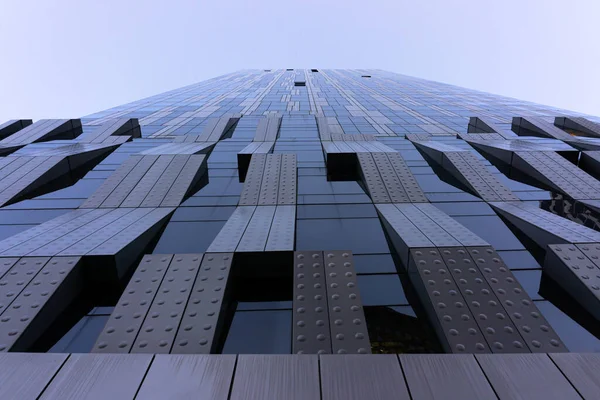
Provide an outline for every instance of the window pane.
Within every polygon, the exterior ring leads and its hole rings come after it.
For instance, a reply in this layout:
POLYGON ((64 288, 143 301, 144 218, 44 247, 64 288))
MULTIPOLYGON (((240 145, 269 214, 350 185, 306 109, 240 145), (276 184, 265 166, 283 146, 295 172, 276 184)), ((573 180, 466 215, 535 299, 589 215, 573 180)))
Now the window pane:
POLYGON ((232 321, 222 353, 225 354, 291 354, 292 320, 292 310, 287 311, 248 311, 236 312, 232 321))

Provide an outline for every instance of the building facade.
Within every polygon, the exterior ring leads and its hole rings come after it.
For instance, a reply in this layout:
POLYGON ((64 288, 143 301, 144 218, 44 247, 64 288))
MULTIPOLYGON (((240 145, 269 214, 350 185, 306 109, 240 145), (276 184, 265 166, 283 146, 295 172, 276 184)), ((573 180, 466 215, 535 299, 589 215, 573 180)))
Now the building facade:
MULTIPOLYGON (((0 350, 4 352, 137 354, 142 382, 150 362, 138 354, 431 354, 435 353, 476 354, 487 379, 479 399, 503 392, 493 377, 494 355, 510 353, 537 353, 550 363, 545 353, 600 352, 600 260, 600 118, 378 70, 243 70, 73 120, 12 120, 0 126, 0 350)), ((410 375, 416 359, 367 358, 361 361, 344 360, 345 369, 373 362, 370 370, 403 375, 413 395, 419 390, 410 375)), ((568 377, 557 354, 551 372, 542 376, 550 382, 568 377)), ((236 377, 267 359, 240 359, 236 377)), ((324 370, 338 368, 336 358, 322 357, 320 363, 322 383, 324 370)), ((553 394, 569 399, 574 390, 566 380, 553 394)), ((222 357, 223 375, 233 375, 232 358, 222 357)), ((329 399, 340 395, 317 385, 314 392, 329 399)), ((149 383, 137 395, 148 399, 153 389, 149 383)), ((54 379, 49 397, 63 393, 54 379)), ((56 367, 64 372, 73 356, 56 367)))

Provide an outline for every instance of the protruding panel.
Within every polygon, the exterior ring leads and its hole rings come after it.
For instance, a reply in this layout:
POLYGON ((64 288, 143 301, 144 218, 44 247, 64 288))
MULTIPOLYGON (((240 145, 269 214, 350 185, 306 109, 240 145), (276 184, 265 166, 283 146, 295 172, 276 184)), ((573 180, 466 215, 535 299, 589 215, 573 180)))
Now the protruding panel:
POLYGON ((411 400, 407 389, 402 371, 396 355, 377 355, 365 357, 358 355, 325 355, 320 357, 320 367, 322 395, 322 400, 360 400, 364 399, 383 400, 411 400))
MULTIPOLYGON (((436 206, 431 206, 424 210, 418 208, 412 204, 396 204, 396 208, 433 243, 437 247, 455 247, 460 246, 463 244, 458 240, 449 232, 440 227, 438 220, 429 216, 429 212, 432 212, 431 208, 436 206)), ((445 214, 442 212, 446 218, 450 218, 445 214)))
POLYGON ((199 270, 203 254, 184 254, 174 256, 156 294, 139 333, 136 338, 131 351, 133 353, 169 353, 171 348, 193 285, 199 270))
POLYGON ((146 197, 152 188, 156 183, 169 165, 175 157, 171 155, 158 156, 158 158, 153 164, 148 171, 133 188, 127 195, 120 205, 123 207, 139 207, 146 197))
POLYGON ((281 162, 281 154, 273 154, 271 155, 267 155, 263 173, 261 186, 258 199, 258 205, 276 205, 278 198, 278 190, 280 182, 281 162))
POLYGON ((494 400, 498 399, 473 355, 462 355, 404 354, 399 357, 409 389, 413 399, 434 400, 473 399, 484 400, 494 400))
POLYGON ((202 132, 195 141, 198 142, 215 142, 221 140, 224 134, 228 132, 237 122, 239 119, 239 115, 234 117, 210 118, 207 123, 202 132))
POLYGON ((272 222, 265 248, 265 251, 288 251, 294 249, 295 239, 296 206, 281 205, 276 207, 275 213, 272 222))
POLYGON ((112 119, 97 127, 91 132, 83 134, 78 138, 80 142, 93 143, 113 143, 118 136, 122 136, 127 137, 121 142, 129 141, 133 138, 141 138, 141 131, 138 120, 137 118, 118 118, 116 119, 112 119))
POLYGON ((128 353, 131 348, 161 283, 173 256, 169 255, 145 255, 137 268, 119 300, 104 329, 97 340, 92 351, 104 353, 128 353))
POLYGON ((474 317, 476 322, 493 353, 512 353, 529 352, 528 348, 518 331, 508 316, 506 311, 467 252, 464 248, 443 248, 439 250, 446 265, 474 317))
POLYGON ((240 206, 257 205, 260 193, 267 155, 265 154, 257 154, 253 156, 249 166, 248 171, 245 177, 245 182, 242 191, 239 203, 240 206))
POLYGON ((360 167, 361 178, 368 191, 373 203, 390 203, 392 202, 386 189, 382 178, 371 153, 360 153, 357 154, 360 167))
POLYGON ((250 221, 247 226, 241 239, 235 250, 238 252, 260 252, 264 251, 273 219, 276 210, 276 206, 257 206, 250 221))
MULTIPOLYGON (((155 155, 143 156, 137 164, 134 169, 130 171, 100 205, 101 208, 112 208, 119 207, 126 198, 136 186, 151 169, 154 163, 158 161, 159 157, 160 156, 155 155)), ((103 190, 102 186, 98 190, 99 192, 103 190)))
POLYGON ((14 259, 10 259, 2 258, 1 260, 6 260, 13 265, 0 281, 0 315, 7 311, 17 297, 46 264, 50 259, 46 257, 31 257, 20 259, 16 262, 13 262, 14 259))
POLYGON ((166 169, 158 179, 141 203, 141 207, 159 207, 162 203, 171 187, 179 175, 181 174, 189 159, 186 157, 174 157, 166 169))
POLYGON ((600 391, 600 355, 590 353, 586 354, 564 353, 558 354, 549 354, 550 357, 557 366, 583 398, 591 400, 597 398, 600 391))
POLYGON ((171 352, 181 354, 210 354, 216 351, 221 334, 221 330, 224 322, 223 310, 223 302, 227 284, 233 256, 231 253, 206 253, 203 258, 199 273, 194 284, 190 298, 185 309, 184 315, 171 352))
POLYGON ((327 290, 332 349, 333 353, 342 354, 351 353, 366 354, 371 352, 369 338, 359 290, 356 280, 356 273, 354 269, 351 251, 324 251, 325 274, 327 286, 327 290))
POLYGON ((141 152, 138 154, 145 155, 179 155, 206 154, 210 152, 213 148, 216 143, 214 142, 204 142, 200 143, 170 143, 164 144, 141 152))
POLYGON ((236 359, 236 355, 221 355, 217 356, 197 355, 156 355, 139 391, 136 398, 141 399, 195 399, 228 400, 236 359))
POLYGON ((490 118, 478 117, 470 117, 468 127, 468 132, 471 133, 499 133, 505 130, 494 121, 490 118))
POLYGON ((489 203, 494 209, 499 214, 505 218, 512 224, 540 246, 543 248, 550 244, 567 243, 583 243, 600 242, 600 233, 577 223, 549 212, 542 210, 535 206, 514 202, 509 203, 489 203))
POLYGON ((306 252, 294 252, 293 328, 292 345, 292 354, 331 354, 331 339, 329 323, 329 314, 327 302, 327 285, 325 281, 325 272, 323 256, 323 252, 306 252))
POLYGON ((17 120, 10 120, 1 124, 0 125, 0 140, 4 139, 11 135, 32 124, 33 120, 22 119, 17 120))
POLYGON ((6 354, 0 354, 0 388, 0 398, 4 399, 27 400, 36 400, 63 364, 67 358, 69 354, 46 354, 8 353, 6 354))
POLYGON ((512 321, 525 341, 532 353, 550 352, 563 352, 568 350, 558 336, 508 268, 492 247, 472 247, 467 249, 479 269, 507 312, 509 317, 512 321))
POLYGON ((440 341, 446 351, 453 353, 474 353, 491 352, 479 328, 473 315, 466 305, 465 301, 460 292, 458 287, 449 272, 438 250, 429 248, 411 250, 411 259, 409 269, 409 276, 414 285, 431 322, 437 333, 440 341))
POLYGON ((573 132, 596 138, 600 138, 600 124, 596 122, 587 119, 583 117, 556 117, 554 121, 554 125, 569 132, 573 132))
POLYGON ((239 355, 231 393, 230 400, 260 399, 265 400, 297 400, 320 399, 318 355, 239 355))
POLYGON ((585 171, 596 178, 600 178, 600 151, 583 151, 580 158, 579 162, 579 166, 585 171))
POLYGON ((81 270, 80 257, 56 257, 51 259, 15 299, 11 306, 1 313, 0 322, 0 351, 26 351, 45 331, 82 290, 83 284, 81 270))
POLYGON ((0 145, 24 145, 36 142, 41 142, 54 139, 72 139, 78 136, 81 132, 81 123, 79 119, 42 119, 20 130, 14 134, 0 141, 0 145))
POLYGON ((279 132, 279 128, 282 120, 281 116, 269 116, 269 117, 259 119, 258 125, 254 139, 253 138, 254 142, 272 142, 276 141, 279 132))
POLYGON ((207 250, 209 252, 234 252, 236 249, 255 211, 256 207, 254 206, 239 206, 235 210, 207 250))
MULTIPOLYGON (((0 279, 3 278, 7 271, 9 271, 19 260, 19 258, 0 258, 0 279)), ((0 309, 1 311, 1 306, 0 309)))
POLYGON ((512 129, 520 136, 535 136, 558 139, 559 140, 568 140, 572 138, 568 133, 560 129, 553 124, 538 117, 514 117, 512 121, 512 129))
POLYGON ((390 162, 394 172, 398 178, 401 185, 407 196, 409 201, 415 203, 424 202, 428 201, 423 191, 405 162, 401 157, 399 153, 387 152, 389 153, 383 153, 386 155, 390 162))
POLYGON ((411 248, 426 248, 430 247, 434 248, 435 246, 427 236, 422 232, 402 213, 392 204, 377 204, 376 208, 386 231, 392 242, 394 248, 405 266, 409 266, 409 252, 411 248))
POLYGON ((133 155, 128 158, 125 161, 117 170, 108 177, 96 192, 94 192, 79 208, 98 208, 104 201, 137 165, 142 160, 142 156, 133 155))
POLYGON ((179 206, 205 173, 207 171, 205 155, 190 155, 186 163, 181 172, 173 182, 163 201, 160 204, 161 207, 174 207, 179 206))
MULTIPOLYGON (((414 207, 418 209, 429 218, 433 221, 441 228, 447 232, 464 246, 484 246, 489 244, 452 218, 438 208, 431 204, 427 203, 423 203, 421 204, 415 204, 414 207)), ((404 212, 402 207, 407 207, 410 205, 396 205, 400 210, 404 212)))
POLYGON ((239 177, 241 182, 245 181, 247 172, 251 162, 252 156, 260 154, 267 154, 272 153, 273 149, 275 145, 275 142, 253 142, 237 153, 239 177))
POLYGON ((578 246, 571 244, 560 244, 548 245, 544 262, 544 271, 568 293, 586 310, 597 319, 600 319, 600 270, 596 264, 581 251, 581 248, 594 249, 600 246, 596 243, 591 243, 578 246))
POLYGON ((279 180, 277 204, 280 205, 291 205, 296 204, 297 200, 297 162, 295 154, 281 154, 281 167, 279 180))
POLYGON ((399 178, 396 174, 389 159, 385 153, 371 153, 372 156, 382 181, 387 192, 391 203, 404 203, 409 201, 408 197, 399 178))
POLYGON ((47 400, 78 400, 82 399, 93 400, 109 399, 114 400, 128 400, 133 399, 144 378, 152 359, 153 355, 86 354, 72 354, 46 389, 40 399, 47 400))
POLYGON ((560 371, 552 362, 548 356, 528 354, 504 354, 500 355, 476 355, 480 365, 496 393, 500 399, 528 399, 532 398, 564 400, 577 399, 582 399, 560 371))

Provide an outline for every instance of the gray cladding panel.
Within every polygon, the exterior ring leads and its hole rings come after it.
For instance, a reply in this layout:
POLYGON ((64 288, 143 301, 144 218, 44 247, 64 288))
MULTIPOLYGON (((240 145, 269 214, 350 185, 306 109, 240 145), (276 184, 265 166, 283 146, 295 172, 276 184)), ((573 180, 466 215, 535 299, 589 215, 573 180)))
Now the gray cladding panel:
POLYGON ((106 399, 117 400, 129 400, 133 398, 142 382, 152 360, 152 355, 87 354, 86 354, 72 354, 46 389, 40 399, 47 400, 102 400, 106 399))
POLYGON ((362 355, 325 355, 320 357, 320 367, 322 396, 322 400, 360 400, 364 399, 383 400, 410 400, 411 398, 408 392, 400 365, 396 355, 375 355, 366 357, 362 355))
POLYGON ((209 354, 215 352, 220 335, 224 317, 222 312, 224 295, 228 281, 233 254, 229 253, 205 253, 199 272, 197 276, 178 331, 171 352, 179 354, 209 354))
POLYGON ((495 400, 497 397, 473 355, 454 355, 416 354, 414 355, 399 355, 409 389, 413 399, 432 400, 447 400, 462 399, 495 400))
POLYGON ((478 361, 499 398, 504 399, 529 399, 533 397, 548 400, 554 399, 558 400, 579 399, 581 398, 560 371, 552 362, 548 356, 528 354, 501 354, 496 355, 475 355, 478 361))
POLYGON ((348 251, 324 251, 325 276, 327 291, 332 349, 333 354, 365 354, 370 353, 370 345, 366 322, 359 290, 356 280, 356 273, 354 269, 352 253, 348 251))
POLYGON ((269 154, 266 158, 258 200, 258 205, 266 206, 269 205, 276 205, 278 200, 278 191, 280 183, 281 163, 281 154, 269 154))
POLYGON ((4 399, 27 400, 33 400, 37 399, 47 385, 52 379, 68 357, 68 354, 46 354, 8 353, 6 354, 0 354, 0 383, 0 398, 4 399))
POLYGON ((256 154, 252 156, 246 176, 239 203, 240 206, 258 205, 259 198, 265 165, 267 158, 267 154, 256 154))
POLYGON ((239 355, 230 397, 230 400, 254 399, 269 400, 303 400, 320 398, 318 355, 239 355))
POLYGON ((295 240, 296 206, 279 205, 276 208, 269 233, 265 248, 265 251, 289 251, 294 249, 295 240))
POLYGON ((561 353, 557 354, 548 354, 556 365, 584 399, 589 400, 597 398, 600 391, 600 355, 590 353, 586 354, 566 353, 561 353))
POLYGON ((382 178, 371 153, 360 153, 357 154, 363 183, 366 187, 373 202, 374 203, 391 203, 391 200, 385 186, 382 178))
POLYGON ((234 252, 236 249, 257 207, 253 206, 238 206, 235 210, 207 250, 209 252, 234 252))
POLYGON ((274 215, 276 210, 276 206, 257 206, 235 250, 237 252, 264 252, 274 215))
POLYGON ((329 323, 329 313, 327 303, 327 285, 325 281, 325 274, 323 252, 306 252, 294 252, 293 326, 292 347, 292 354, 331 354, 331 337, 329 323))

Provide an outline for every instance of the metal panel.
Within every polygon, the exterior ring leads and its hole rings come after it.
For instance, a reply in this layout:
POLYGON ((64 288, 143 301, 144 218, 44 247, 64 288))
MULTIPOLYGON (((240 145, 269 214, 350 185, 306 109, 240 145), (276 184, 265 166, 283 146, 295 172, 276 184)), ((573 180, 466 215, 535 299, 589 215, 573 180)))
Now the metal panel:
POLYGON ((508 316, 506 311, 467 252, 464 248, 441 248, 439 250, 448 269, 474 317, 490 348, 493 353, 510 353, 529 352, 527 345, 508 316))
POLYGON ((139 207, 148 194, 156 184, 160 177, 175 157, 172 155, 164 155, 158 157, 158 158, 148 171, 131 191, 123 201, 120 206, 123 207, 139 207))
POLYGON ((280 206, 277 206, 275 211, 265 248, 265 251, 288 251, 294 249, 295 239, 296 206, 289 206, 284 205, 280 206))
POLYGON ((66 354, 46 354, 9 353, 0 355, 0 390, 0 399, 36 400, 69 356, 66 354))
POLYGON ((4 139, 11 135, 32 124, 33 121, 29 119, 20 119, 18 120, 10 120, 0 124, 0 139, 4 139))
POLYGON ((371 153, 377 169, 392 203, 400 203, 409 202, 409 199, 399 179, 394 170, 390 161, 385 153, 371 153))
POLYGON ((134 168, 118 185, 102 203, 99 207, 106 208, 119 207, 124 200, 148 171, 154 163, 158 160, 159 156, 153 155, 143 156, 139 163, 134 168))
POLYGON ((399 358, 405 375, 407 384, 413 399, 430 400, 477 399, 479 400, 498 399, 473 355, 465 355, 409 354, 401 354, 399 358))
POLYGON ((79 208, 98 208, 104 201, 117 187, 136 166, 142 159, 142 156, 133 155, 124 161, 124 162, 118 169, 107 178, 104 182, 79 208))
POLYGON ((268 154, 266 158, 258 201, 258 205, 276 205, 278 198, 278 192, 281 169, 281 154, 268 154))
POLYGON ((600 317, 600 270, 597 265, 580 250, 583 248, 588 248, 587 253, 591 253, 590 249, 597 246, 597 244, 586 244, 579 247, 571 244, 561 244, 557 245, 549 245, 546 254, 544 262, 544 271, 568 293, 586 310, 597 319, 600 317))
POLYGON ((373 158, 372 154, 366 153, 357 153, 363 183, 366 187, 373 202, 374 203, 391 203, 391 200, 386 189, 378 169, 373 158))
POLYGON ((491 352, 477 324, 475 318, 468 308, 464 299, 460 293, 459 289, 444 263, 438 249, 415 249, 410 251, 411 259, 409 269, 409 276, 414 285, 432 324, 436 330, 439 339, 446 351, 454 353, 474 353, 491 352))
MULTIPOLYGON (((415 226, 437 247, 452 247, 461 246, 461 242, 448 232, 438 225, 439 221, 433 216, 428 214, 433 210, 427 208, 423 211, 415 205, 411 204, 395 204, 396 208, 415 226)), ((445 214, 441 213, 447 218, 451 218, 445 214)))
MULTIPOLYGON (((22 258, 12 266, 0 281, 0 315, 2 315, 8 310, 10 306, 24 289, 46 264, 50 258, 42 257, 31 258, 22 258)), ((5 340, 0 340, 1 344, 5 340)))
POLYGON ((469 247, 468 251, 488 283, 507 311, 508 315, 525 341, 531 352, 560 352, 567 351, 566 347, 514 276, 492 247, 469 247))
POLYGON ((322 395, 323 400, 360 400, 364 399, 383 400, 411 400, 406 386, 401 368, 396 355, 375 355, 366 357, 358 355, 325 355, 320 357, 320 368, 322 395))
POLYGON ((389 160, 391 165, 401 184, 410 202, 426 202, 428 201, 424 193, 414 177, 414 176, 398 152, 388 152, 382 154, 385 154, 389 160))
POLYGON ((194 282, 198 273, 203 254, 185 254, 174 256, 159 287, 139 333, 136 338, 131 351, 133 353, 169 353, 170 351, 194 282))
POLYGON ((12 268, 19 260, 19 258, 0 258, 0 280, 4 276, 6 272, 12 268))
POLYGON ((81 268, 80 257, 56 257, 51 259, 14 300, 10 307, 2 312, 0 320, 0 351, 26 351, 43 334, 48 327, 76 297, 82 289, 82 279, 77 279, 81 268))
POLYGON ((582 399, 556 366, 552 362, 548 356, 528 354, 498 354, 496 355, 475 355, 478 361, 497 395, 501 399, 531 399, 532 395, 536 398, 547 400, 559 400, 582 399))
POLYGON ((296 204, 297 190, 297 163, 295 154, 281 154, 281 168, 278 189, 278 193, 277 204, 288 205, 296 204))
POLYGON ((352 253, 348 251, 325 251, 324 257, 329 313, 329 319, 331 334, 332 352, 339 354, 354 353, 365 354, 370 353, 370 345, 362 303, 356 280, 356 275, 353 265, 352 253))
POLYGON ((204 355, 156 355, 137 395, 136 399, 195 399, 228 400, 236 359, 235 355, 208 356, 204 355))
POLYGON ((188 157, 175 156, 169 165, 156 182, 152 189, 144 199, 141 204, 141 207, 159 207, 163 201, 169 190, 181 172, 188 161, 188 157))
MULTIPOLYGON (((184 199, 190 189, 197 183, 199 179, 206 171, 206 157, 203 155, 191 155, 185 165, 179 176, 175 179, 172 185, 161 204, 161 207, 172 207, 179 206, 184 199)), ((178 157, 185 157, 183 156, 175 156, 178 157)))
POLYGON ((209 252, 234 252, 238 245, 246 228, 247 227, 256 208, 255 206, 238 206, 235 210, 207 250, 209 252))
POLYGON ((115 400, 129 400, 133 399, 142 382, 152 360, 153 355, 127 355, 105 354, 72 354, 40 397, 45 400, 102 400, 108 399, 115 400))
POLYGON ((275 212, 277 206, 257 206, 243 234, 235 250, 237 252, 260 252, 264 251, 275 212))
POLYGON ((185 309, 184 315, 171 352, 179 354, 210 354, 216 351, 224 319, 222 311, 224 295, 231 266, 233 254, 229 253, 206 253, 203 258, 199 273, 194 284, 191 296, 185 309))
POLYGON ((252 157, 245 179, 245 183, 241 195, 239 203, 240 206, 249 205, 257 205, 258 203, 265 165, 267 158, 267 154, 254 154, 252 157))
POLYGON ((92 351, 106 353, 128 353, 131 348, 160 285, 173 255, 145 255, 120 298, 103 331, 98 338, 92 351))
MULTIPOLYGON (((486 246, 488 243, 452 218, 438 208, 431 204, 422 203, 413 205, 426 215, 441 228, 447 232, 464 246, 486 246)), ((399 208, 403 205, 396 205, 399 208)))
POLYGON ((327 298, 323 252, 306 252, 294 252, 293 326, 292 354, 331 354, 331 339, 329 323, 329 315, 327 303, 327 298))
POLYGON ((239 355, 231 393, 230 400, 254 399, 269 400, 297 400, 320 399, 318 356, 314 355, 239 355))
POLYGON ((600 355, 596 354, 590 354, 561 353, 559 354, 549 354, 549 356, 574 387, 584 399, 593 399, 597 398, 600 391, 600 355))

